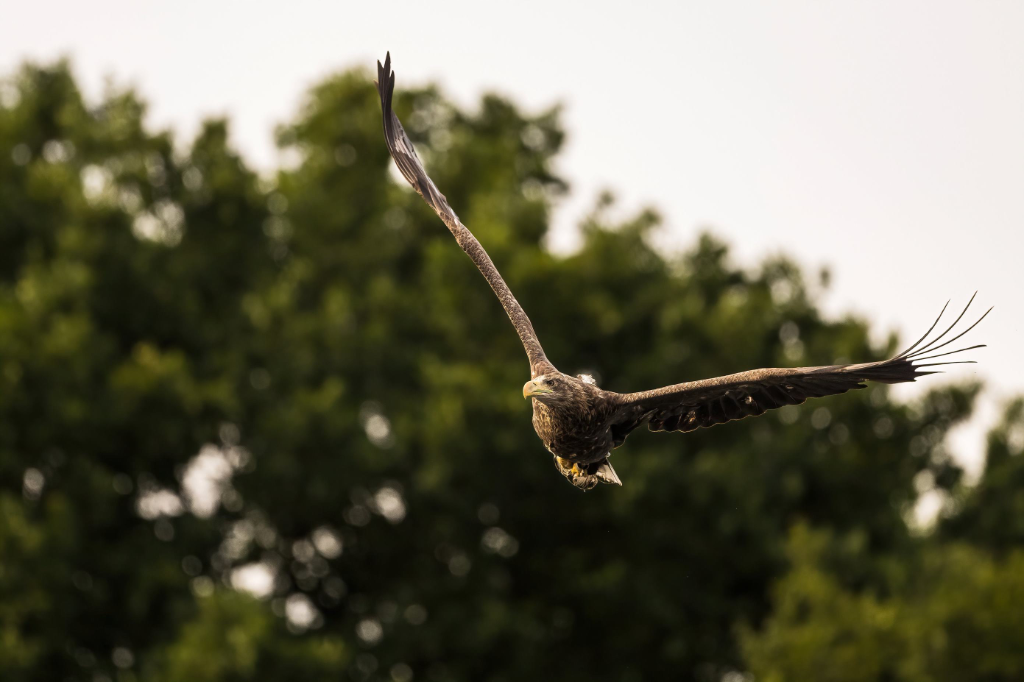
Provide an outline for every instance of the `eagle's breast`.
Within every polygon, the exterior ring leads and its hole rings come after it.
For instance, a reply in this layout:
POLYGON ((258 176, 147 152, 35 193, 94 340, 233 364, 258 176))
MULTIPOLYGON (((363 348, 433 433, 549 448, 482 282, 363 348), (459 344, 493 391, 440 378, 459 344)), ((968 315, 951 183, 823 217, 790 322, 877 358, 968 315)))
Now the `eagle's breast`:
POLYGON ((591 462, 603 459, 612 448, 612 439, 610 431, 600 413, 591 409, 586 405, 575 403, 553 407, 535 399, 533 407, 533 424, 536 432, 548 450, 553 454, 565 459, 576 462, 591 462))

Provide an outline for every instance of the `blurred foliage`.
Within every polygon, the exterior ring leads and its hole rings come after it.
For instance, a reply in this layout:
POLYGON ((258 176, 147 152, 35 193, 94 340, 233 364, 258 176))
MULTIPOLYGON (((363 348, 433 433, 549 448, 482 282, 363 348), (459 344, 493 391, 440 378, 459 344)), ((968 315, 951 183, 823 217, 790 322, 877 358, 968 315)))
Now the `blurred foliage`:
POLYGON ((1001 423, 987 436, 986 467, 981 480, 976 487, 960 490, 954 501, 955 514, 944 520, 940 527, 941 534, 947 538, 960 540, 1002 554, 1024 547, 1024 456, 1024 398, 1018 398, 1008 405, 1001 423))
MULTIPOLYGON (((429 208, 393 175, 381 134, 377 96, 366 71, 345 72, 312 88, 295 120, 277 131, 290 165, 262 178, 232 149, 226 121, 208 121, 189 146, 145 128, 145 104, 131 91, 111 90, 98 106, 84 102, 66 64, 24 67, 0 86, 0 661, 4 680, 268 680, 273 679, 440 680, 740 679, 748 669, 771 679, 875 679, 1019 679, 1021 598, 1020 403, 990 438, 990 467, 978 489, 967 488, 943 443, 949 429, 969 416, 978 386, 942 387, 912 405, 894 404, 881 386, 681 437, 636 432, 614 458, 626 487, 581 494, 562 480, 536 438, 519 388, 529 372, 524 352, 493 295, 429 208), (921 537, 905 521, 924 489, 949 496, 950 506, 936 533, 921 537)), ((552 206, 567 187, 552 169, 564 137, 557 109, 529 116, 501 97, 487 95, 473 114, 457 109, 434 88, 402 89, 395 105, 440 186, 488 250, 533 320, 552 360, 566 372, 589 371, 610 389, 634 390, 751 368, 880 359, 896 347, 872 348, 863 319, 824 320, 799 266, 781 257, 744 269, 731 263, 727 246, 706 234, 679 254, 660 254, 650 243, 660 218, 649 211, 615 222, 605 195, 584 220, 579 251, 558 257, 543 246, 552 206)))
POLYGON ((903 681, 1016 680, 1024 678, 1024 550, 1016 549, 1001 560, 959 543, 935 544, 898 563, 888 560, 887 579, 872 589, 854 591, 843 585, 829 565, 829 554, 842 555, 844 561, 872 561, 860 547, 851 552, 848 544, 823 532, 813 532, 803 525, 795 528, 788 543, 792 569, 774 589, 773 611, 760 633, 741 628, 744 652, 756 679, 766 682, 813 679, 834 682, 886 680, 903 681), (846 544, 845 552, 835 546, 846 544))

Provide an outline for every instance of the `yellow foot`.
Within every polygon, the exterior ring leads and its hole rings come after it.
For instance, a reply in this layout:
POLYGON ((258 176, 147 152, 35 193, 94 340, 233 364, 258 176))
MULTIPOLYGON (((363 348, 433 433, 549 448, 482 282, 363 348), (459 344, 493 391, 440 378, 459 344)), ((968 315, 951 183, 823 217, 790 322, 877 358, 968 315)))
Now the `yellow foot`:
POLYGON ((556 455, 554 459, 558 462, 558 466, 565 470, 578 476, 583 472, 580 468, 580 464, 575 464, 567 460, 556 455))
POLYGON ((580 476, 584 475, 584 469, 580 467, 578 463, 571 462, 571 460, 556 456, 556 461, 559 467, 568 474, 575 476, 580 476))

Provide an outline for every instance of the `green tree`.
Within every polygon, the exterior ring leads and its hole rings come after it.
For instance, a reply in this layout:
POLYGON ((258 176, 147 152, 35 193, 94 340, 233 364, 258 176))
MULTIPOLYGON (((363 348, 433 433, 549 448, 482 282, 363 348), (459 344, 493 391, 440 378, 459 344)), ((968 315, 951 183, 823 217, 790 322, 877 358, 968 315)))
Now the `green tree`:
POLYGON ((944 537, 970 543, 1002 553, 1024 546, 1024 449, 1024 398, 1018 398, 1008 403, 1000 424, 987 437, 986 468, 978 485, 960 490, 954 500, 954 513, 941 524, 940 531, 944 537))
MULTIPOLYGON (((96 107, 83 102, 65 64, 21 69, 4 92, 0 121, 0 543, 0 663, 7 679, 287 679, 346 672, 354 679, 512 680, 538 674, 561 680, 671 678, 712 680, 744 666, 734 624, 761 622, 771 611, 770 586, 787 573, 786 537, 797 519, 861 543, 839 576, 852 589, 885 584, 884 556, 910 557, 917 549, 904 521, 922 474, 952 492, 961 474, 941 444, 946 430, 969 414, 978 387, 942 388, 913 406, 892 404, 881 386, 681 437, 636 433, 614 459, 626 487, 583 495, 562 481, 531 429, 528 404, 519 394, 528 363, 495 298, 428 208, 390 174, 376 94, 367 71, 346 72, 313 87, 295 119, 277 132, 296 164, 261 179, 232 149, 226 121, 210 121, 187 147, 142 126, 146 106, 133 93, 113 91, 96 107)), ((650 210, 616 223, 603 196, 582 224, 583 246, 571 256, 555 256, 543 247, 550 211, 566 185, 552 169, 564 137, 557 109, 532 115, 491 94, 473 114, 455 108, 434 87, 400 92, 396 106, 443 192, 488 250, 531 316, 551 358, 566 371, 590 371, 612 390, 638 389, 749 368, 880 358, 896 347, 872 348, 863 319, 824 320, 799 266, 781 257, 744 269, 730 262, 727 246, 706 234, 678 255, 660 253, 649 240, 660 219, 650 210)))
POLYGON ((899 562, 887 560, 886 580, 875 589, 851 589, 838 578, 835 563, 848 560, 860 549, 825 532, 814 532, 797 525, 788 541, 792 570, 774 587, 774 609, 761 631, 741 630, 744 653, 756 679, 768 682, 813 679, 834 682, 893 680, 909 682, 951 682, 964 679, 1000 681, 1020 680, 1024 672, 1024 610, 1024 551, 1017 549, 999 561, 970 546, 953 543, 925 543, 920 552, 899 562))

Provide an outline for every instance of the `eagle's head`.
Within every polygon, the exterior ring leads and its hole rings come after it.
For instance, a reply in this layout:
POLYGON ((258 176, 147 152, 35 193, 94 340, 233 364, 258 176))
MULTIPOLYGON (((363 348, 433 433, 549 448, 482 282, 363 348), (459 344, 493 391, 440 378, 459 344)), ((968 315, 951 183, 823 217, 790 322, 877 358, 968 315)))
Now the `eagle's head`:
POLYGON ((578 380, 558 372, 549 372, 531 379, 523 387, 523 398, 535 398, 547 405, 554 406, 579 402, 579 395, 581 391, 578 380))

